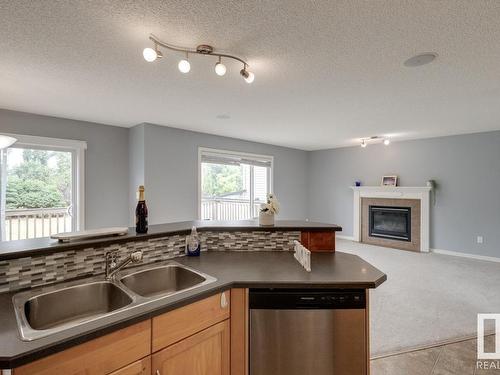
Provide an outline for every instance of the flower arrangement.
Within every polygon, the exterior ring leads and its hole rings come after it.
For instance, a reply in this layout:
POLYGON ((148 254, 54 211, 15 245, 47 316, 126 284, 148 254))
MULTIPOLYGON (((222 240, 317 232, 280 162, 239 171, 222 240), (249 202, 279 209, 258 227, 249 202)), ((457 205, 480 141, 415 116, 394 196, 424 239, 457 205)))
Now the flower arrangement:
POLYGON ((279 202, 276 197, 273 193, 268 193, 267 196, 267 202, 262 204, 261 203, 260 212, 269 215, 274 214, 278 214, 279 212, 280 206, 279 202))

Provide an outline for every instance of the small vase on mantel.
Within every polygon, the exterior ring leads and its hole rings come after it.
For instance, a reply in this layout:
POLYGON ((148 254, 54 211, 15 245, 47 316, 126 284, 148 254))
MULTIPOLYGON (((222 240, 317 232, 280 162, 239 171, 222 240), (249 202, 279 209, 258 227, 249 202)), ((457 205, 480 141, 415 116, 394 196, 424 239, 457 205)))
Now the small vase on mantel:
POLYGON ((262 212, 263 211, 259 212, 259 225, 262 226, 273 226, 274 224, 274 213, 262 212))

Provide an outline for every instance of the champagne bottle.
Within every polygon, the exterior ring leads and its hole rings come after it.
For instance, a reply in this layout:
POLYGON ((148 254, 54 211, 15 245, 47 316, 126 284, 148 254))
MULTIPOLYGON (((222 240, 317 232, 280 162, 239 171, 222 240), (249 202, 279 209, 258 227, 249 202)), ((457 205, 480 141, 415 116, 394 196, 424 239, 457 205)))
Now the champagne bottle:
POLYGON ((148 211, 145 200, 144 195, 144 190, 145 190, 142 184, 139 188, 139 197, 138 202, 135 213, 136 217, 136 233, 147 233, 148 229, 148 211))

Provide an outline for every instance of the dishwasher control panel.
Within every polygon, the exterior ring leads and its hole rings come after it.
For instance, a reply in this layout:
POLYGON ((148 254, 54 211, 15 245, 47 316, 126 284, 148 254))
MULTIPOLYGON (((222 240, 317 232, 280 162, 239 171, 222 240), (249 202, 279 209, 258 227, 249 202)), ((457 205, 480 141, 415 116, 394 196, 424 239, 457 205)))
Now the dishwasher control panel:
POLYGON ((364 289, 295 289, 273 288, 251 288, 249 295, 249 304, 250 309, 362 309, 366 307, 366 295, 364 289))

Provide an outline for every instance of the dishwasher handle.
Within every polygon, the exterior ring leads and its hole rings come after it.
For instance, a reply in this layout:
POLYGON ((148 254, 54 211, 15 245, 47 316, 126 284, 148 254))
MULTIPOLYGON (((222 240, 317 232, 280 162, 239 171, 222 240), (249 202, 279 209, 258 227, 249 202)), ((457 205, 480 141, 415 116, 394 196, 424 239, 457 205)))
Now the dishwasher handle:
POLYGON ((362 309, 366 308, 366 293, 364 289, 313 289, 309 290, 297 289, 269 289, 250 289, 249 298, 249 305, 250 309, 310 309, 362 309))

